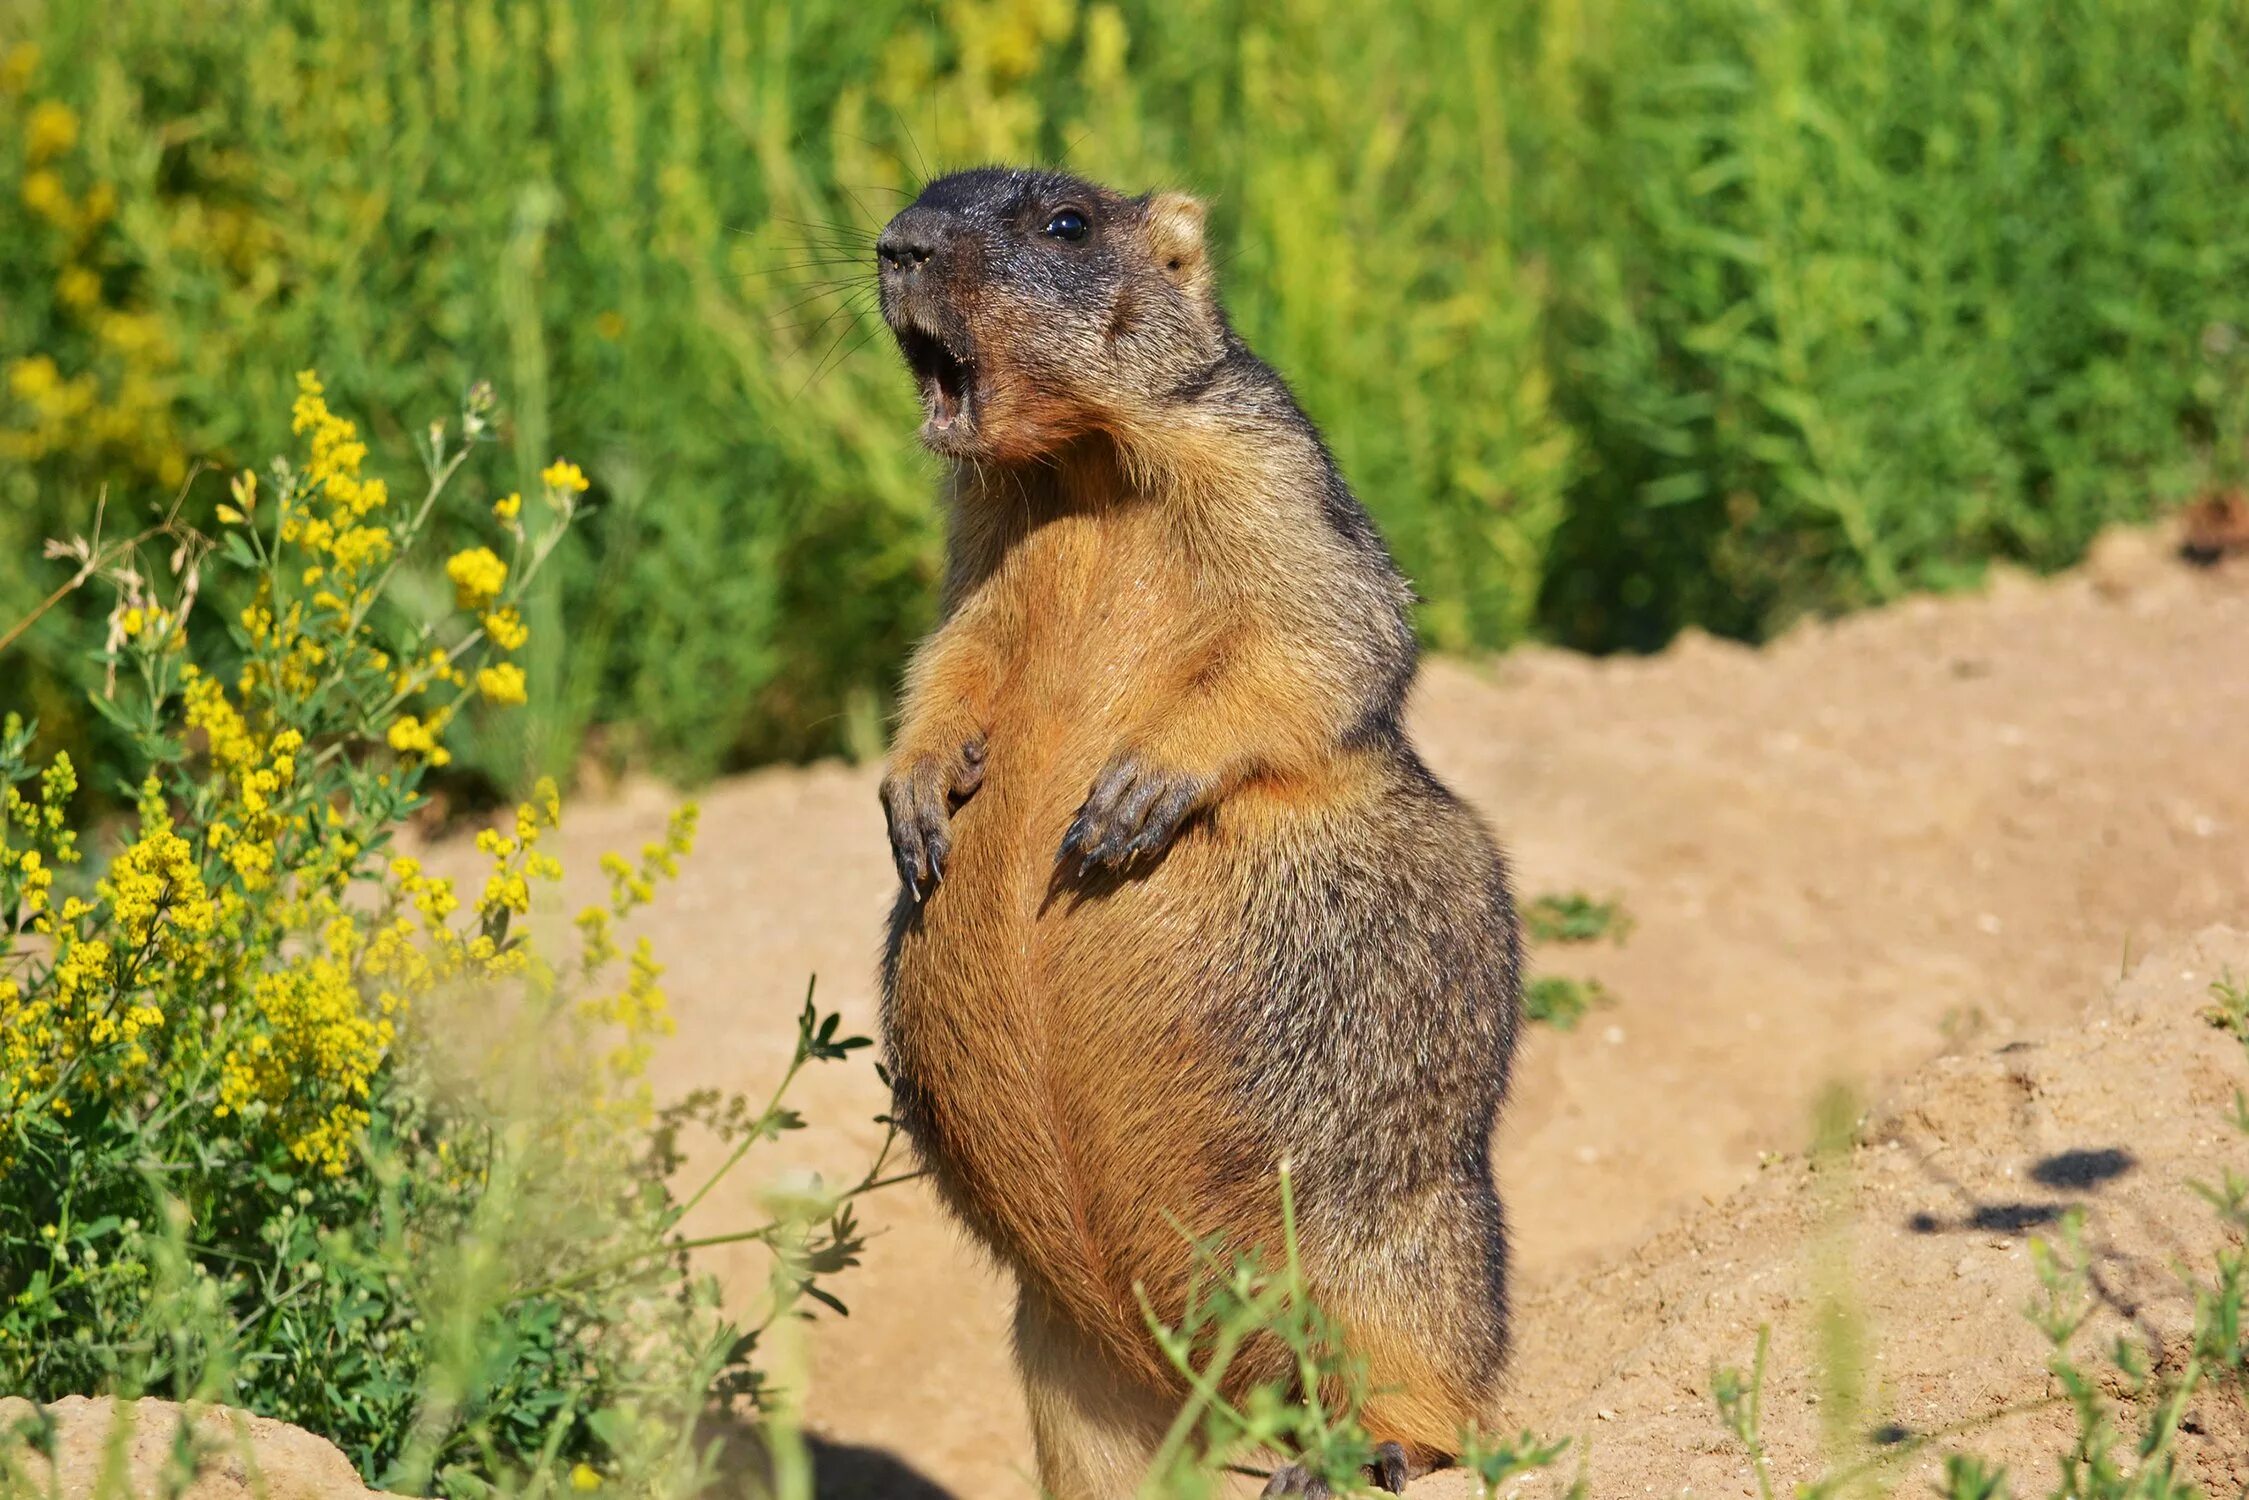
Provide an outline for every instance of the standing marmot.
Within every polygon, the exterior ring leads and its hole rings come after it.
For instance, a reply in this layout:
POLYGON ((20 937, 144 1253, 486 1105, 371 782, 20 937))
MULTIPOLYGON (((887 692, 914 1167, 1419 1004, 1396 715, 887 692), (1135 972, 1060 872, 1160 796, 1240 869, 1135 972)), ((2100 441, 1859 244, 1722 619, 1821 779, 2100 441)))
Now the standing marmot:
MULTIPOLYGON (((1364 1424, 1385 1447, 1380 1483, 1444 1457, 1493 1391, 1505 1341, 1505 1248, 1487 1150, 1518 1024, 1519 938, 1502 859, 1478 819, 1432 778, 1399 721, 1416 660, 1406 583, 1286 386, 1232 332, 1216 300, 1198 202, 1170 193, 1133 199, 1059 173, 984 168, 937 179, 877 242, 882 310, 922 391, 925 444, 948 460, 949 562, 941 625, 912 659, 883 799, 901 879, 884 965, 885 1022, 899 1112, 950 1206, 1021 1281, 1015 1337, 1047 1492, 1061 1500, 1129 1495, 1185 1391, 1147 1333, 1134 1284, 1175 1320, 1191 1253, 1176 1224, 1239 1246, 1279 1247, 1278 1162, 1291 1161, 1307 1280, 1370 1369, 1364 1424)), ((1286 1376, 1270 1358, 1236 1365, 1236 1381, 1286 1376)), ((1274 1491, 1314 1487, 1299 1470, 1283 1469, 1274 1491)))

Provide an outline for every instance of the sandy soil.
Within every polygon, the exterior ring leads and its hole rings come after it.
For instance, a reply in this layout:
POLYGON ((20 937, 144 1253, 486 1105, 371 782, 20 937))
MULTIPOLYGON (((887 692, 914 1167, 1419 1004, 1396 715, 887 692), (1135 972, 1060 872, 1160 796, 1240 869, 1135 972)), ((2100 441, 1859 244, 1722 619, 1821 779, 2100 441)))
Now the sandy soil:
MULTIPOLYGON (((2249 1149, 2224 1118, 2228 1101, 2249 1079, 2240 1046, 2203 1019, 2211 980, 2229 972, 2249 980, 2249 932, 2215 927, 2146 958, 2114 990, 2052 1030, 1935 1059, 1894 1090, 1846 1151, 1774 1158, 1744 1187, 1661 1231, 1628 1253, 1538 1279, 1520 1310, 1515 1380, 1523 1419, 1582 1440, 1594 1495, 1750 1495, 1756 1488, 1745 1450, 1716 1421, 1710 1387, 1715 1366, 1752 1367, 1760 1326, 1772 1330, 1762 1427, 1780 1494, 1831 1471, 1864 1464, 1900 1494, 1930 1494, 1946 1453, 1965 1450, 2011 1469, 2017 1494, 2045 1494, 2076 1428, 2046 1371, 2051 1346, 2024 1313, 2042 1294, 2028 1249, 2032 1235, 2059 1240, 2064 1214, 2082 1208, 2094 1313, 2073 1347, 2079 1363, 2115 1393, 2122 1388, 2100 1353, 2125 1338, 2156 1368, 2178 1371, 2190 1352, 2194 1303, 2182 1273, 2206 1277, 2224 1240, 2217 1217, 2186 1185, 2249 1164, 2249 1149), (1822 1378, 1820 1354, 1838 1328, 1857 1331, 1856 1380, 1822 1378)), ((2249 1410, 2235 1397, 2208 1394, 2189 1405, 2180 1445, 2186 1472, 2214 1497, 2249 1490, 2249 1410)), ((1412 1487, 1421 1500, 1470 1500, 1477 1487, 1454 1473, 1412 1487)), ((1563 1484, 1531 1482, 1524 1493, 1559 1492, 1563 1484)))
MULTIPOLYGON (((2204 1245, 2208 1212, 2181 1183, 2243 1157, 2215 1124, 2228 1052, 2191 1004, 2219 966, 2249 974, 2249 940, 2202 929, 2249 913, 2249 566, 2180 567, 2157 538, 2118 535, 2077 575, 2045 584, 2005 578, 1977 597, 1915 602, 1794 633, 1760 652, 1693 637, 1653 659, 1596 661, 1533 649, 1487 664, 1433 663, 1416 698, 1414 729, 1435 767, 1500 830, 1528 893, 1577 888, 1621 897, 1637 922, 1627 945, 1544 954, 1557 970, 1601 977, 1618 999, 1572 1033, 1534 1033, 1499 1144, 1500 1184, 1517 1227, 1520 1349, 1505 1423, 1588 1437, 1595 1494, 1733 1493, 1750 1476, 1710 1410, 1712 1364, 1748 1362, 1761 1321, 1776 1325, 1768 1419, 1785 1479, 1809 1477, 1821 1429, 1807 1355, 1813 1269, 1845 1265, 1874 1351, 1867 1428, 1924 1434, 2045 1392, 2038 1338, 2018 1313, 2035 1288, 2023 1245, 2063 1204, 2083 1202, 2144 1332, 2161 1344, 2182 1314, 2159 1293, 2171 1256, 2204 1245), (1802 1161, 1814 1096, 1839 1080, 1875 1107, 1867 1144, 1822 1177, 1802 1161)), ((854 1026, 872 1028, 876 936, 891 882, 870 767, 759 773, 710 790, 696 865, 647 928, 667 962, 681 1033, 657 1062, 660 1090, 764 1088, 786 1058, 807 975, 854 1026)), ((915 1184, 866 1205, 879 1237, 839 1288, 854 1311, 813 1329, 812 1388, 835 1494, 1030 1496, 1027 1434, 1005 1353, 1005 1290, 915 1184)), ((839 1173, 864 1161, 883 1099, 868 1068, 811 1075, 802 1156, 839 1173)), ((574 869, 652 835, 671 797, 633 785, 572 815, 565 853, 574 869)), ((2222 1490, 2249 1481, 2249 1435, 2217 1429, 2189 1446, 2222 1490)), ((2001 1425, 1982 1447, 2027 1458, 2051 1412, 2001 1425)), ((760 1268, 722 1255, 713 1264, 748 1294, 760 1268)), ((751 1214, 743 1198, 708 1205, 711 1230, 751 1214)), ((1457 1476, 1433 1476, 1416 1491, 1466 1493, 1457 1476)))

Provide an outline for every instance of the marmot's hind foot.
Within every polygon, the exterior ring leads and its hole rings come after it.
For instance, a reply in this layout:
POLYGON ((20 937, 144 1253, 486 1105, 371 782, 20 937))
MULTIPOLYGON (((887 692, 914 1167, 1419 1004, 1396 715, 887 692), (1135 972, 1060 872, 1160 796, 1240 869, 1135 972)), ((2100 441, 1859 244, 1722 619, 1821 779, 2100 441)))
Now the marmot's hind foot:
POLYGON ((1326 1483, 1312 1475, 1302 1465, 1290 1464, 1274 1470, 1262 1491, 1260 1500, 1273 1500, 1277 1497, 1299 1497, 1303 1500, 1329 1500, 1333 1493, 1326 1483))
POLYGON ((1371 1467, 1375 1485, 1378 1490, 1394 1494, 1402 1494, 1412 1474, 1406 1453, 1402 1445, 1396 1442, 1385 1442, 1377 1446, 1375 1462, 1371 1467))
MULTIPOLYGON (((1303 1466, 1292 1464, 1274 1470, 1261 1494, 1261 1500, 1269 1500, 1273 1497, 1300 1497, 1304 1500, 1329 1500, 1333 1492, 1326 1483, 1308 1472, 1303 1466)), ((1376 1490, 1394 1494, 1402 1493, 1410 1476, 1410 1468, 1404 1449, 1397 1442, 1385 1442, 1377 1447, 1375 1459, 1369 1468, 1376 1490)))

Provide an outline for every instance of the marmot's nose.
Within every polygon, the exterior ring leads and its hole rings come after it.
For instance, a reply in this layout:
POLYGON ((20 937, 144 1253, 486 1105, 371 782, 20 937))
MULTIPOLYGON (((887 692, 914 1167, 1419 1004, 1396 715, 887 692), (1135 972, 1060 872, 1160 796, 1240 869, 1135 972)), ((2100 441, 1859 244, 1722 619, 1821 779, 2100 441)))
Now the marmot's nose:
POLYGON ((876 248, 885 275, 911 274, 948 248, 955 236, 956 224, 952 214, 914 204, 894 217, 878 239, 876 248))

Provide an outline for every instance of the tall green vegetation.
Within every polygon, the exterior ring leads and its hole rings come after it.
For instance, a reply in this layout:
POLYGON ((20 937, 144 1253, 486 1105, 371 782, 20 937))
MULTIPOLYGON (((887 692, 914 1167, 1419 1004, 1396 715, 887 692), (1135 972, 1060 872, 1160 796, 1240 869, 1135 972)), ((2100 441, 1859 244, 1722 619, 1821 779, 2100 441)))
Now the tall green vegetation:
MULTIPOLYGON (((1544 634, 1589 647, 1653 646, 1686 622, 1754 637, 1797 616, 1969 579, 1988 557, 2065 564, 2098 528, 2239 475, 2249 423, 2249 7, 2240 0, 1531 0, 1368 6, 1339 1, 657 0, 389 0, 340 7, 301 0, 25 0, 0 23, 0 617, 55 586, 36 544, 85 530, 102 486, 134 520, 206 459, 233 467, 277 446, 288 372, 314 360, 385 441, 489 372, 516 394, 509 490, 567 449, 593 478, 592 509, 529 601, 531 713, 465 755, 505 782, 563 764, 589 731, 690 774, 761 756, 874 747, 898 656, 931 605, 938 540, 906 384, 877 336, 863 282, 871 230, 927 171, 991 158, 1056 160, 1121 184, 1182 184, 1212 197, 1229 301, 1248 336, 1293 379, 1423 591, 1425 636, 1456 649, 1544 634)), ((59 615, 26 642, 30 703, 54 731, 73 720, 86 665, 59 615)))

